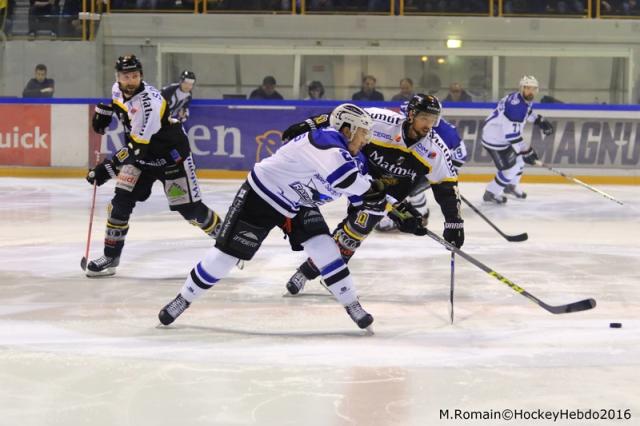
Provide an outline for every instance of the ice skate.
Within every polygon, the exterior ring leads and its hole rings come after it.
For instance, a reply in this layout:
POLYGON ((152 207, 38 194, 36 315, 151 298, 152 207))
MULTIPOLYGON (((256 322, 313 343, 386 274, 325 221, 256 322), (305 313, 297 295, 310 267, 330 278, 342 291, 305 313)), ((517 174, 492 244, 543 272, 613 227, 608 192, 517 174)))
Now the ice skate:
POLYGON ((119 264, 119 257, 109 257, 104 255, 99 258, 93 260, 88 263, 86 271, 86 277, 92 277, 111 276, 115 274, 116 268, 119 264))
POLYGON ((174 322, 176 318, 182 314, 190 305, 190 302, 183 298, 181 294, 179 294, 159 312, 158 317, 160 321, 163 325, 168 325, 174 322))
POLYGON ((367 313, 364 309, 359 302, 360 301, 356 301, 344 307, 353 321, 357 324, 359 328, 363 329, 367 329, 373 322, 373 316, 367 313))
POLYGON ((527 198, 527 194, 523 191, 519 191, 515 185, 507 185, 504 190, 504 193, 512 195, 519 199, 525 199, 527 198))
POLYGON ((502 195, 496 195, 489 191, 485 191, 484 195, 483 196, 483 200, 486 202, 491 202, 501 205, 499 204, 504 204, 508 201, 507 200, 506 196, 502 195))
POLYGON ((307 279, 303 273, 298 269, 290 278, 286 285, 287 291, 292 295, 297 295, 301 291, 302 291, 307 281, 307 279))

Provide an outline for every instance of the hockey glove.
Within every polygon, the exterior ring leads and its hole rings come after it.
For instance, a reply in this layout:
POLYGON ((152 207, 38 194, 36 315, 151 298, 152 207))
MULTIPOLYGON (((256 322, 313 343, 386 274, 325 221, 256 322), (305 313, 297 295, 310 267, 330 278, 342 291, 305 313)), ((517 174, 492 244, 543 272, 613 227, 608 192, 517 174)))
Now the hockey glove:
POLYGON ((395 206, 389 213, 389 218, 396 224, 399 231, 420 236, 426 235, 426 228, 423 227, 422 222, 422 216, 409 202, 405 201, 395 206))
POLYGON ((113 164, 111 160, 105 160, 94 168, 95 169, 90 169, 85 179, 91 184, 95 182, 97 186, 100 186, 110 179, 116 177, 116 172, 114 168, 113 164))
POLYGON ((525 163, 531 165, 535 165, 535 163, 539 158, 537 154, 533 148, 529 148, 529 150, 522 152, 523 159, 525 163))
POLYGON ((534 124, 538 125, 542 131, 543 135, 551 135, 554 131, 554 129, 551 123, 543 118, 542 116, 538 115, 538 116, 534 122, 534 124))
POLYGON ((464 242, 464 221, 461 219, 454 219, 444 223, 444 227, 443 238, 448 242, 458 248, 461 248, 464 242))
POLYGON ((384 183, 380 180, 372 180, 370 189, 361 196, 363 200, 363 209, 370 210, 376 212, 384 212, 386 205, 386 193, 385 191, 386 187, 384 183))
POLYGON ((112 105, 108 105, 103 103, 99 103, 95 108, 95 110, 92 121, 92 127, 95 132, 99 134, 103 135, 111 122, 113 113, 113 109, 112 105))

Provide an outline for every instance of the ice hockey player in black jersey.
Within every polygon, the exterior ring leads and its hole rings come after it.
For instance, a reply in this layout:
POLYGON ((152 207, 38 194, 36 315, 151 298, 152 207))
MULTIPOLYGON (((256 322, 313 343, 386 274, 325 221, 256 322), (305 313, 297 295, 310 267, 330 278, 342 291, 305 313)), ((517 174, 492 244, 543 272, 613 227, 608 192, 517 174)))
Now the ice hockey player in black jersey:
POLYGON ((89 171, 86 178, 89 183, 101 185, 112 178, 117 178, 114 197, 109 205, 103 256, 88 263, 86 273, 89 277, 113 275, 119 263, 129 226, 129 219, 136 203, 144 201, 150 196, 153 184, 157 179, 163 183, 170 210, 179 212, 184 218, 212 237, 216 236, 221 223, 220 217, 202 202, 202 196, 196 175, 196 170, 186 134, 178 121, 170 118, 166 102, 157 89, 142 80, 143 74, 141 62, 133 55, 118 57, 115 68, 117 79, 112 88, 112 100, 110 104, 99 103, 92 120, 92 127, 98 134, 104 134, 114 115, 120 120, 125 130, 126 145, 111 158, 104 161, 89 171))
POLYGON ((193 301, 227 275, 239 259, 248 261, 254 256, 271 230, 279 226, 286 235, 293 251, 304 250, 313 260, 330 291, 360 328, 367 328, 374 320, 359 303, 353 279, 331 235, 328 227, 318 207, 345 195, 364 208, 373 211, 383 211, 386 204, 384 185, 379 181, 371 181, 369 176, 363 174, 357 157, 360 150, 370 140, 372 120, 368 113, 355 105, 343 104, 335 109, 329 118, 330 127, 300 135, 287 143, 273 155, 256 164, 234 199, 223 223, 215 245, 191 271, 179 294, 159 312, 159 321, 165 325, 170 324, 190 306, 193 301))
MULTIPOLYGON (((439 100, 432 95, 416 94, 411 100, 407 108, 407 115, 380 108, 364 108, 373 118, 373 141, 362 150, 366 158, 367 172, 375 179, 382 179, 392 183, 386 187, 388 200, 394 205, 389 215, 396 223, 400 231, 417 234, 424 234, 421 215, 406 199, 422 176, 426 177, 445 218, 443 238, 460 248, 464 241, 463 220, 460 213, 460 200, 457 188, 457 173, 452 161, 452 154, 442 139, 434 130, 440 120, 441 108, 439 100)), ((332 233, 345 262, 348 261, 381 219, 383 215, 369 213, 351 205, 345 218, 332 233)), ((318 269, 309 258, 298 269, 286 284, 288 292, 295 295, 303 288, 306 282, 319 276, 318 269)), ((326 126, 326 118, 321 115, 289 127, 283 134, 283 140, 288 140, 315 128, 326 126)))
POLYGON ((161 91, 162 96, 166 100, 169 111, 169 117, 177 120, 183 123, 189 118, 189 106, 192 99, 192 91, 196 82, 196 77, 194 72, 185 69, 181 74, 180 81, 164 87, 161 91))

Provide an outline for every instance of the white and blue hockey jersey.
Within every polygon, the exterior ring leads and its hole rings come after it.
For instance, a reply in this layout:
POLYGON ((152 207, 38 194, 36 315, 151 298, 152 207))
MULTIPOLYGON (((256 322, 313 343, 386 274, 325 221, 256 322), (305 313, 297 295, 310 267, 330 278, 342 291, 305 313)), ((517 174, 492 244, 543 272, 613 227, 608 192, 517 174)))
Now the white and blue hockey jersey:
POLYGON ((513 92, 500 100, 496 108, 489 117, 485 120, 482 132, 482 144, 486 147, 493 150, 502 150, 512 146, 514 150, 518 153, 522 152, 528 149, 528 144, 524 142, 522 134, 525 126, 527 122, 533 122, 537 119, 538 115, 532 111, 532 104, 524 99, 520 92, 513 92))
POLYGON ((449 149, 452 155, 452 162, 457 171, 467 161, 467 152, 466 147, 462 139, 456 130, 456 126, 450 123, 443 118, 440 118, 438 125, 433 128, 435 132, 445 143, 449 149))
POLYGON ((342 195, 359 196, 366 192, 371 187, 370 178, 362 172, 362 163, 347 151, 347 142, 343 135, 331 128, 327 128, 305 133, 288 142, 273 155, 256 164, 248 177, 248 182, 256 193, 276 210, 287 217, 294 218, 301 206, 314 207, 333 201, 342 195))

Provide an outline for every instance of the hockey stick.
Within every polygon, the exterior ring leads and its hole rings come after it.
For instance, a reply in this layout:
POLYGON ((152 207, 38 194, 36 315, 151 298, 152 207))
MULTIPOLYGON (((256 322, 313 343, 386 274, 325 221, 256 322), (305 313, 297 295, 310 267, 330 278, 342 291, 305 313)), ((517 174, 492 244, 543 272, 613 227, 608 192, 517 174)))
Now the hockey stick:
POLYGON ((94 214, 96 197, 97 191, 97 185, 95 180, 93 186, 93 191, 92 202, 91 206, 89 223, 85 255, 81 260, 80 264, 83 271, 86 270, 89 253, 90 247, 91 235, 93 219, 94 214))
POLYGON ((528 235, 526 232, 521 234, 513 235, 508 235, 503 232, 472 204, 467 200, 464 196, 460 195, 462 201, 466 204, 477 214, 483 219, 495 230, 504 238, 508 241, 513 242, 519 242, 528 240, 528 235))
POLYGON ((524 289, 482 263, 476 259, 438 236, 431 231, 427 229, 426 234, 451 251, 459 255, 480 269, 492 276, 535 303, 552 314, 557 314, 577 312, 591 309, 596 306, 596 301, 592 298, 586 299, 568 304, 564 305, 552 306, 547 304, 531 294, 524 289))
POLYGON ((536 160, 534 165, 546 168, 552 172, 559 175, 580 185, 588 189, 601 195, 610 200, 615 202, 620 205, 624 205, 623 203, 612 196, 570 175, 568 175, 558 170, 551 167, 539 160, 536 160))
POLYGON ((454 320, 454 287, 455 265, 455 253, 453 250, 451 253, 451 266, 450 289, 450 316, 451 324, 453 324, 454 320))
MULTIPOLYGON (((91 202, 90 216, 86 246, 85 255, 81 260, 80 264, 83 271, 85 271, 87 266, 88 259, 90 247, 91 235, 93 219, 95 208, 96 197, 97 191, 97 183, 94 179, 93 187, 92 204, 91 202)), ((100 160, 100 152, 95 150, 96 158, 96 166, 100 160)))

